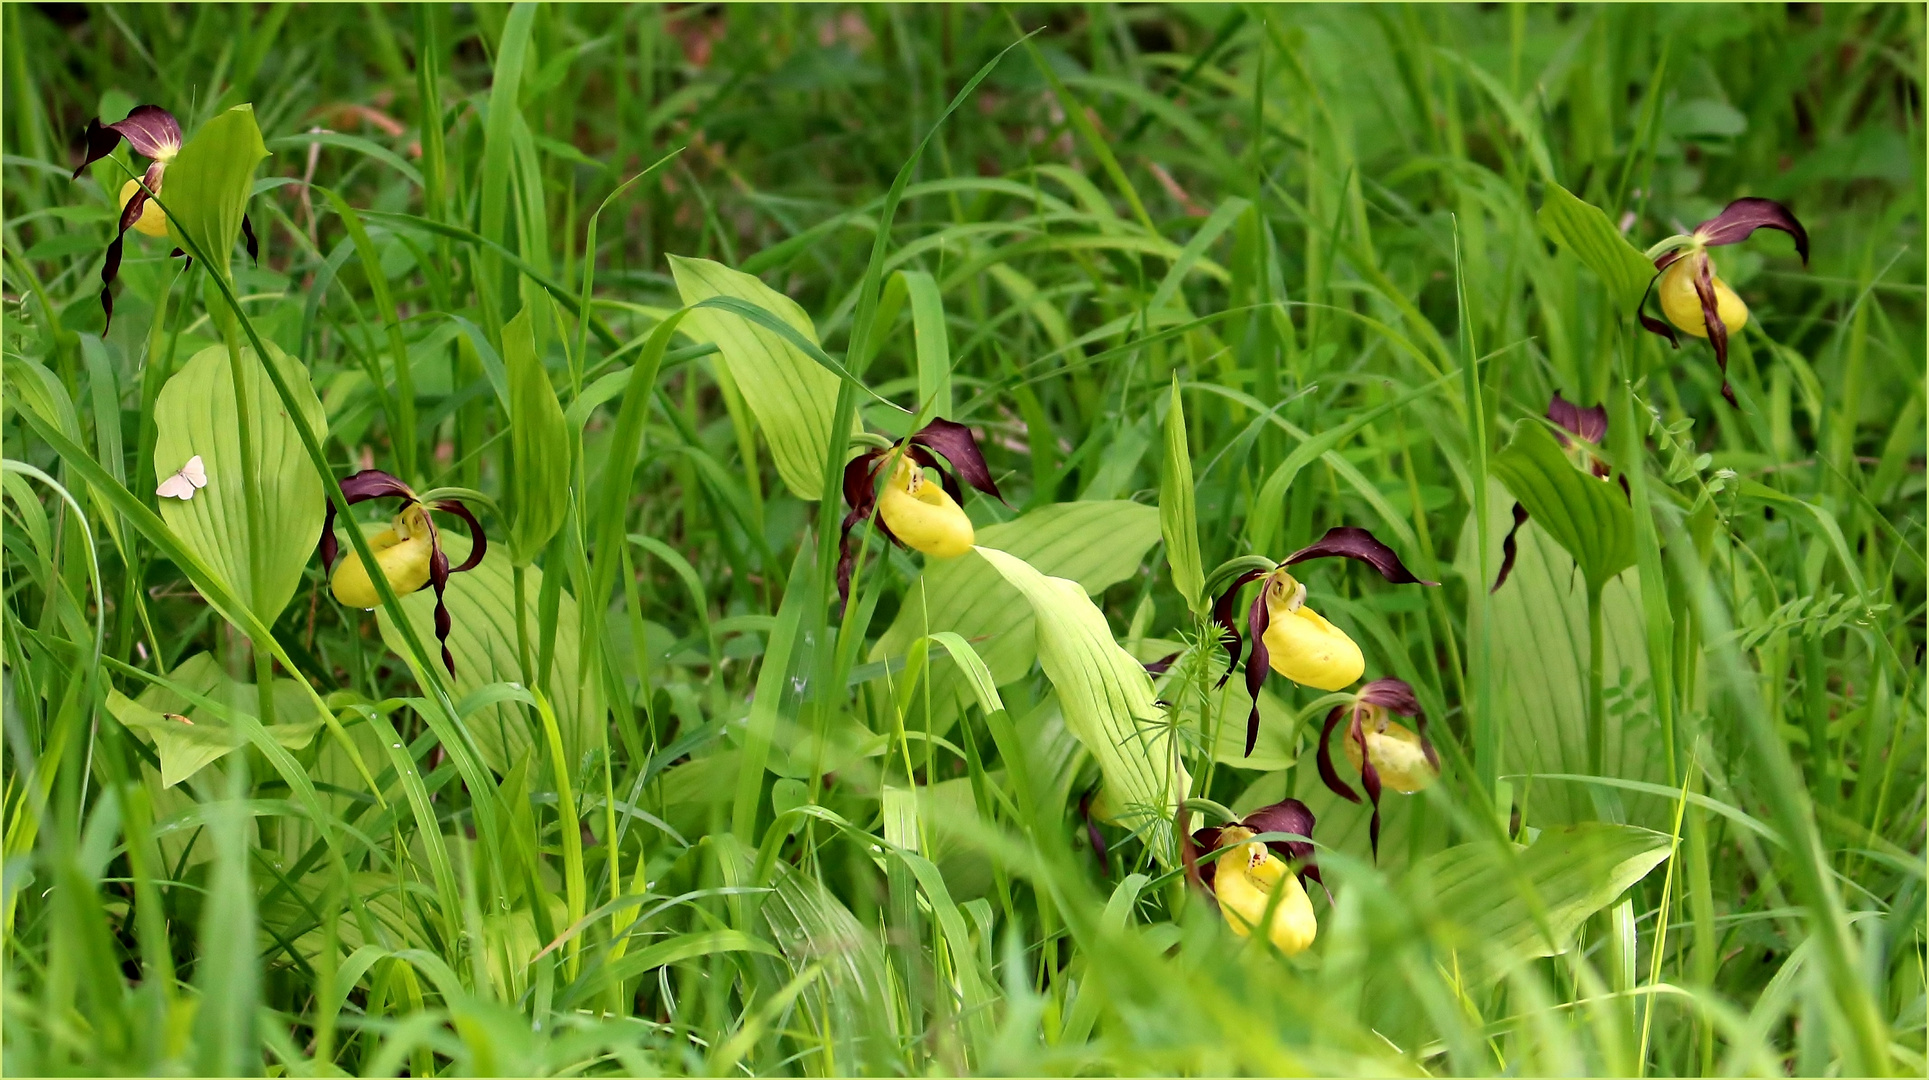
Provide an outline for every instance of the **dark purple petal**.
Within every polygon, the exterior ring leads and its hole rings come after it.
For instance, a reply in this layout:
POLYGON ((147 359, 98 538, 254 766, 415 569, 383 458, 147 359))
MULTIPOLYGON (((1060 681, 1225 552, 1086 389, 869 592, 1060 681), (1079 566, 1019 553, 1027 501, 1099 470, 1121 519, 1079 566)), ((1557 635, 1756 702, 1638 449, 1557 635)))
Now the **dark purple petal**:
POLYGON ((333 500, 326 500, 326 513, 319 543, 319 550, 325 575, 331 573, 333 564, 338 553, 338 543, 334 534, 334 526, 336 515, 336 508, 333 500))
POLYGON ((1182 653, 1174 652, 1166 656, 1156 660, 1142 665, 1149 675, 1157 676, 1162 675, 1169 670, 1171 665, 1182 653))
POLYGON ((1380 808, 1381 783, 1364 741, 1362 716, 1368 711, 1356 706, 1352 711, 1352 717, 1345 737, 1351 740, 1360 749, 1362 786, 1372 809, 1370 825, 1370 843, 1373 856, 1376 862, 1381 823, 1380 808))
POLYGON ((452 627, 452 620, 445 603, 445 590, 450 572, 447 557, 436 540, 433 525, 431 524, 432 551, 430 563, 430 579, 436 598, 434 620, 436 636, 441 646, 441 656, 449 674, 454 677, 455 669, 452 654, 448 646, 448 640, 452 627))
POLYGON ((1251 699, 1251 707, 1248 720, 1244 756, 1249 757, 1255 748, 1260 719, 1259 696, 1269 669, 1269 650, 1262 637, 1269 626, 1270 612, 1266 602, 1267 589, 1262 589, 1253 601, 1248 613, 1248 627, 1251 639, 1245 674, 1245 683, 1251 699))
POLYGON ((244 213, 241 220, 241 226, 246 248, 250 261, 258 265, 259 259, 259 244, 248 216, 244 213))
MULTIPOLYGON (((1645 305, 1660 277, 1658 272, 1650 281, 1641 300, 1637 305, 1637 318, 1644 329, 1668 340, 1672 348, 1678 350, 1680 345, 1675 329, 1666 321, 1652 317, 1645 310, 1645 305)), ((1678 253, 1672 252, 1656 260, 1657 269, 1663 269, 1678 258, 1678 253)))
MULTIPOLYGON (((1606 432, 1608 419, 1605 407, 1600 405, 1584 409, 1565 399, 1557 390, 1546 412, 1547 418, 1566 431, 1590 443, 1598 444, 1602 442, 1606 432)), ((1563 446, 1571 445, 1565 435, 1556 434, 1563 446)))
POLYGON ((1388 710, 1405 718, 1423 714, 1420 705, 1410 685, 1397 677, 1383 677, 1367 684, 1358 694, 1359 700, 1388 710))
MULTIPOLYGON (((113 311, 113 303, 111 287, 118 274, 123 252, 125 224, 107 247, 101 275, 102 287, 100 299, 104 315, 103 337, 111 326, 113 311)), ((143 199, 142 195, 138 192, 134 199, 143 199)), ((130 200, 129 206, 135 206, 135 200, 130 200)))
POLYGON ((1280 565, 1292 565, 1317 558, 1344 557, 1364 562, 1376 569, 1389 582, 1435 585, 1439 583, 1417 578, 1404 566, 1396 554, 1364 528, 1349 526, 1333 527, 1318 541, 1290 555, 1280 565))
POLYGON ((476 517, 463 503, 453 500, 442 500, 434 504, 435 509, 453 514, 464 520, 469 527, 471 538, 471 550, 463 563, 452 568, 449 573, 467 572, 479 564, 487 552, 487 541, 486 536, 476 517))
POLYGON ((1228 667, 1215 687, 1223 686, 1238 664, 1240 651, 1243 643, 1233 612, 1237 593, 1246 583, 1269 572, 1265 570, 1251 570, 1242 574, 1231 583, 1215 602, 1213 616, 1221 632, 1221 642, 1228 651, 1228 667))
POLYGON ((1733 201, 1716 217, 1702 223, 1695 228, 1694 233, 1706 246, 1722 246, 1741 242, 1759 228, 1770 228, 1785 232, 1794 239, 1797 250, 1806 266, 1808 259, 1808 237, 1805 229, 1790 211, 1780 203, 1765 198, 1745 197, 1733 201))
POLYGON ((1198 860, 1198 854, 1217 850, 1222 829, 1218 827, 1204 827, 1192 833, 1189 842, 1185 845, 1184 853, 1193 864, 1193 869, 1201 885, 1210 890, 1215 879, 1216 859, 1202 862, 1198 860))
POLYGON ((852 459, 844 468, 842 483, 844 499, 853 510, 867 513, 876 500, 875 472, 878 461, 887 451, 872 449, 852 459))
POLYGON ((1695 267, 1694 287, 1702 308, 1705 328, 1715 353, 1722 379, 1721 392, 1732 408, 1740 408, 1726 374, 1728 358, 1728 330, 1719 315, 1717 296, 1713 287, 1711 261, 1703 256, 1695 267))
POLYGON ((1079 798, 1078 809, 1085 826, 1088 840, 1099 862, 1102 874, 1108 864, 1108 849, 1102 834, 1090 813, 1090 807, 1094 797, 1094 791, 1088 790, 1079 798))
POLYGON ((911 443, 928 447, 944 457, 961 479, 978 490, 1004 501, 993 480, 976 439, 967 426, 941 418, 935 418, 923 428, 909 437, 911 443))
POLYGON ((1528 511, 1519 503, 1515 503, 1512 511, 1513 523, 1502 543, 1503 560, 1496 579, 1489 593, 1497 592, 1511 574, 1517 555, 1517 534, 1521 528, 1529 519, 1528 511))
POLYGON ((1360 796, 1341 779, 1332 762, 1330 747, 1330 737, 1339 720, 1349 707, 1344 705, 1334 706, 1326 718, 1318 743, 1316 761, 1321 779, 1332 792, 1352 802, 1359 803, 1360 796))

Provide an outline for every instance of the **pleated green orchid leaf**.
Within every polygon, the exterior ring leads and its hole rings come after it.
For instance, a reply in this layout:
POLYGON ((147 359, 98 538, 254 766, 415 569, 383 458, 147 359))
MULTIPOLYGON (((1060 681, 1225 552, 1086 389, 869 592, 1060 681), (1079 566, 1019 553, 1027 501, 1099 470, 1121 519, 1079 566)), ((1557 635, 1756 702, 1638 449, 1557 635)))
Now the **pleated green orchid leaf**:
MULTIPOLYGON (((292 598, 322 528, 326 506, 323 485, 254 350, 243 348, 238 359, 256 469, 252 491, 245 482, 238 414, 230 356, 225 346, 211 346, 195 354, 163 387, 156 400, 154 466, 161 516, 188 549, 201 558, 269 626, 292 598), (255 504, 262 535, 251 535, 250 500, 255 504)), ((319 437, 327 433, 326 415, 302 364, 271 345, 271 359, 300 401, 307 422, 319 437)))

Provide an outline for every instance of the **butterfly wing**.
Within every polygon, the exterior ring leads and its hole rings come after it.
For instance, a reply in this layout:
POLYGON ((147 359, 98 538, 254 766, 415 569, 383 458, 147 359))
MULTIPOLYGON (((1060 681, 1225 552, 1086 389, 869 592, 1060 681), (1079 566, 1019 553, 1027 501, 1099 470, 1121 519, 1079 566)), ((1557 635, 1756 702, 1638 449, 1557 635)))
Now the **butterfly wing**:
POLYGON ((197 454, 190 458, 180 471, 179 475, 185 478, 193 487, 197 489, 206 487, 208 480, 202 457, 197 454))
POLYGON ((156 496, 163 498, 173 498, 184 500, 192 498, 196 488, 186 476, 178 472, 164 479, 156 489, 156 496))

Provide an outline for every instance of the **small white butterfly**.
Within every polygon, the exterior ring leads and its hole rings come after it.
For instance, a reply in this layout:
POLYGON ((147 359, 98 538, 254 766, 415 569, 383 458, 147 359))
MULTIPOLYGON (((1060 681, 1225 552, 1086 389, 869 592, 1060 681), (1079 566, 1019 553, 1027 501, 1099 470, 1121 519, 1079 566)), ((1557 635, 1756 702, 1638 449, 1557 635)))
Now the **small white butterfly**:
POLYGON ((164 498, 175 498, 185 501, 191 499, 198 489, 206 487, 208 481, 202 458, 198 454, 193 456, 173 475, 162 481, 156 490, 156 496, 164 498))

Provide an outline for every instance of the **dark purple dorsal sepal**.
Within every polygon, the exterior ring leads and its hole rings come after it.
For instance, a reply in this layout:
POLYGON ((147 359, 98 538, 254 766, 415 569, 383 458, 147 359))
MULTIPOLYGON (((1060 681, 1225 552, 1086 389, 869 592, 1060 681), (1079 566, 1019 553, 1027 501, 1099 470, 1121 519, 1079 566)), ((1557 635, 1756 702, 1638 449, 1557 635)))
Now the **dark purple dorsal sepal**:
POLYGON ((1344 557, 1363 562, 1373 567, 1388 581, 1396 584, 1413 583, 1433 586, 1439 583, 1416 578, 1404 565, 1394 551, 1363 528, 1352 526, 1339 526, 1329 529, 1321 539, 1289 556, 1280 565, 1287 566, 1319 558, 1344 557))
POLYGON ((1786 207, 1773 200, 1756 197, 1744 197, 1733 201, 1717 216, 1696 226, 1694 234, 1706 246, 1722 246, 1741 242, 1759 228, 1777 229, 1791 236, 1805 266, 1808 261, 1809 253, 1808 236, 1804 227, 1786 207))
POLYGON ((980 491, 1004 501, 990 473, 976 438, 967 426, 941 418, 934 418, 923 428, 909 437, 909 442, 928 448, 943 456, 960 479, 980 491))
POLYGON ((72 173, 75 180, 91 164, 111 154, 123 137, 135 152, 151 159, 170 158, 182 146, 182 133, 177 121, 165 110, 153 105, 141 105, 132 110, 123 120, 110 124, 101 124, 98 118, 91 119, 83 135, 85 145, 84 160, 72 173))
MULTIPOLYGON (((1600 444, 1605 437, 1608 421, 1605 407, 1601 405, 1585 408, 1566 400, 1557 389, 1549 405, 1546 414, 1547 418, 1566 432, 1590 443, 1600 444)), ((1558 435, 1563 446, 1571 444, 1565 435, 1558 435)))

